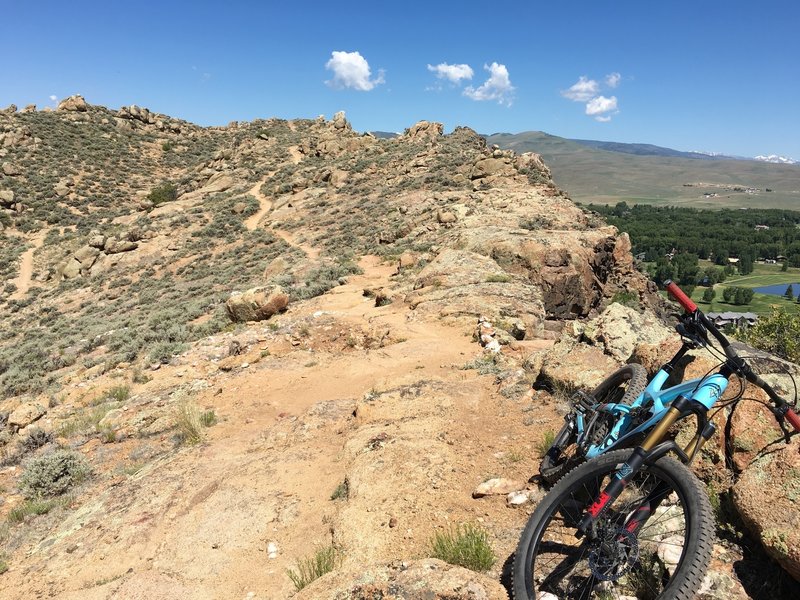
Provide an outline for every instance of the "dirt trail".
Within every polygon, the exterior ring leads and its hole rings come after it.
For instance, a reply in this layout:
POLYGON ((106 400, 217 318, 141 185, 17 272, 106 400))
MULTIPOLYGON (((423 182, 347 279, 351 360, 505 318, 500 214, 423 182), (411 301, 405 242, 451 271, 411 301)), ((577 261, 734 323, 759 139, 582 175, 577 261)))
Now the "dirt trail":
POLYGON ((309 258, 313 260, 318 258, 320 254, 320 249, 310 246, 307 244, 297 240, 293 233, 285 230, 273 229, 273 232, 290 245, 303 251, 309 258))
MULTIPOLYGON (((247 219, 244 224, 248 230, 252 231, 256 229, 261 221, 273 208, 273 201, 260 191, 262 187, 276 172, 272 172, 255 184, 247 193, 257 199, 260 203, 260 207, 259 211, 247 219)), ((298 146, 292 146, 287 149, 290 155, 290 159, 293 164, 297 164, 303 160, 303 155, 298 146)))
POLYGON ((10 300, 20 300, 25 298, 30 288, 33 274, 34 262, 33 262, 35 251, 42 246, 47 233, 47 231, 41 230, 29 241, 34 245, 23 253, 21 257, 20 272, 17 278, 13 282, 17 288, 16 292, 10 296, 10 300))
MULTIPOLYGON (((481 408, 493 389, 493 379, 457 368, 480 350, 463 328, 419 317, 402 302, 379 307, 362 293, 365 288, 388 285, 395 266, 381 263, 378 257, 364 257, 360 263, 365 272, 320 297, 294 305, 278 319, 283 323, 305 323, 310 332, 300 347, 286 342, 270 345, 271 354, 248 368, 228 373, 200 365, 195 376, 207 379, 208 387, 193 398, 199 406, 214 409, 220 420, 202 446, 182 448, 146 466, 134 476, 98 484, 76 510, 67 511, 50 535, 30 548, 25 559, 0 579, 0 595, 23 588, 30 597, 91 600, 95 599, 244 598, 252 591, 256 600, 290 597, 293 587, 285 571, 331 538, 338 512, 346 506, 359 507, 357 498, 344 504, 331 501, 331 493, 347 474, 346 445, 354 427, 353 414, 366 396, 411 386, 433 385, 437 390, 460 389, 449 405, 457 404, 450 433, 457 439, 484 436, 488 441, 471 441, 482 450, 470 460, 470 475, 453 474, 467 487, 485 475, 495 439, 508 438, 507 423, 481 408), (376 349, 314 346, 331 329, 351 327, 391 333, 392 341, 376 349)), ((440 491, 440 521, 468 491, 450 492, 450 483, 440 491)), ((404 410, 426 412, 433 401, 424 395, 403 400, 404 410)), ((168 366, 155 373, 151 387, 181 368, 168 366)), ((410 534, 397 531, 398 540, 408 546, 410 534)), ((188 356, 189 364, 200 364, 201 356, 188 356)), ((476 517, 484 514, 485 506, 476 504, 476 517)))
MULTIPOLYGON (((246 228, 251 231, 257 229, 264 217, 272 211, 273 207, 273 201, 261 192, 261 188, 268 177, 254 185, 248 193, 258 199, 260 204, 260 208, 258 212, 246 219, 244 223, 246 228)), ((288 231, 279 229, 271 229, 272 232, 292 246, 301 250, 311 259, 319 258, 320 250, 298 241, 292 233, 288 231)))
POLYGON ((269 178, 269 176, 256 183, 248 192, 248 194, 255 197, 259 201, 260 207, 257 212, 245 220, 244 224, 247 229, 251 231, 255 230, 258 226, 261 220, 272 210, 273 204, 272 200, 262 193, 261 188, 263 185, 269 178))
POLYGON ((293 164, 299 164, 303 160, 304 156, 300 150, 298 146, 290 146, 288 149, 293 164))

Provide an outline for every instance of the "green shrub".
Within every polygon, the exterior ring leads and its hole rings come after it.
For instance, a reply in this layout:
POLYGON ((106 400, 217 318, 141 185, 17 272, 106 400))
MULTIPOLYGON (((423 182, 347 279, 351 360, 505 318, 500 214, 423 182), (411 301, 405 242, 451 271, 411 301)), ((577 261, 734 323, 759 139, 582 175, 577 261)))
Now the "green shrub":
POLYGON ((626 291, 620 291, 615 294, 612 299, 612 303, 618 303, 625 306, 635 309, 639 307, 639 297, 638 293, 634 292, 626 291))
POLYGON ((86 479, 91 473, 91 469, 85 458, 80 454, 74 451, 65 449, 59 449, 31 460, 20 479, 19 487, 25 497, 29 499, 37 499, 56 496, 66 492, 86 479))
POLYGON ((203 412, 199 415, 200 424, 204 427, 210 427, 215 425, 218 421, 217 417, 214 410, 210 409, 203 412))
POLYGON ((176 186, 168 182, 164 182, 151 190, 147 197, 148 200, 152 202, 156 206, 177 199, 178 193, 176 186))
POLYGON ((111 388, 105 392, 104 397, 105 400, 119 402, 125 402, 129 398, 130 394, 130 390, 129 386, 125 385, 119 385, 111 388))
POLYGON ((152 348, 148 356, 150 361, 152 362, 165 364, 169 362, 172 357, 183 352, 186 348, 186 344, 179 342, 157 342, 152 348))
POLYGON ((473 360, 466 363, 461 367, 464 370, 468 370, 473 369, 477 370, 480 375, 486 375, 488 374, 499 375, 503 370, 500 364, 498 364, 498 354, 493 354, 485 353, 477 357, 473 360))
POLYGON ((769 352, 796 363, 800 361, 800 314, 790 314, 781 308, 774 308, 768 316, 762 316, 754 326, 741 330, 738 335, 742 340, 759 349, 769 352))
POLYGON ((183 401, 178 405, 176 419, 176 423, 178 430, 178 435, 181 442, 190 445, 198 444, 203 439, 202 424, 200 412, 197 406, 192 401, 183 401))
POLYGON ((495 563, 496 557, 490 545, 487 532, 478 526, 470 524, 465 524, 435 534, 431 541, 431 547, 432 557, 442 560, 451 564, 464 567, 479 572, 487 571, 495 563))
POLYGON ((52 433, 43 430, 37 427, 32 427, 26 437, 19 442, 20 449, 26 452, 31 452, 53 441, 53 437, 52 433))
POLYGON ((349 497, 349 481, 346 477, 341 483, 339 483, 329 498, 332 500, 342 499, 347 500, 349 497))
POLYGON ((297 591, 301 590, 318 578, 334 570, 340 558, 337 551, 332 545, 327 547, 319 548, 312 556, 301 559, 297 562, 297 570, 291 569, 287 569, 287 573, 294 585, 297 591))

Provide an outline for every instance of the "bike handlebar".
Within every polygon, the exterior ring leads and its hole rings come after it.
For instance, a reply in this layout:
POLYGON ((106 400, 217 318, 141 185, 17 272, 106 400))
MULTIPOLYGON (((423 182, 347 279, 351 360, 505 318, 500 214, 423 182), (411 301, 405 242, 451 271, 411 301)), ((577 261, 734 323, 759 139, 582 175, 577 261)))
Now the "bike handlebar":
POLYGON ((742 359, 721 331, 700 311, 695 303, 673 282, 668 280, 665 284, 667 292, 691 315, 687 318, 696 318, 720 343, 731 364, 752 383, 763 389, 776 406, 775 414, 783 428, 781 418, 785 418, 792 426, 796 432, 800 432, 800 417, 793 411, 788 402, 779 396, 772 387, 754 372, 743 358, 742 359))
POLYGON ((672 281, 668 280, 665 283, 666 289, 670 295, 672 295, 675 300, 678 301, 685 310, 690 313, 694 312, 698 309, 697 305, 672 281))
POLYGON ((794 430, 800 432, 800 417, 789 407, 784 415, 784 416, 789 423, 793 426, 794 430))

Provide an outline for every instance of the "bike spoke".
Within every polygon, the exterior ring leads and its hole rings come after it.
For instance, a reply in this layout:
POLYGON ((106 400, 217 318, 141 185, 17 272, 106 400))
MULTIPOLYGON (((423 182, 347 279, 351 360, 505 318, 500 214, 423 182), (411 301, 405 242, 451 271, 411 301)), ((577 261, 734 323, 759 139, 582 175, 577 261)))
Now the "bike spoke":
POLYGON ((537 552, 528 568, 533 570, 537 589, 562 598, 577 600, 630 597, 655 598, 663 591, 677 565, 683 560, 686 545, 685 508, 670 484, 646 467, 633 477, 620 496, 604 512, 596 522, 593 530, 578 542, 576 537, 577 525, 588 507, 605 487, 613 474, 613 469, 601 476, 584 479, 553 508, 547 524, 540 537, 537 552), (637 535, 626 532, 625 527, 643 506, 653 511, 641 518, 637 535))

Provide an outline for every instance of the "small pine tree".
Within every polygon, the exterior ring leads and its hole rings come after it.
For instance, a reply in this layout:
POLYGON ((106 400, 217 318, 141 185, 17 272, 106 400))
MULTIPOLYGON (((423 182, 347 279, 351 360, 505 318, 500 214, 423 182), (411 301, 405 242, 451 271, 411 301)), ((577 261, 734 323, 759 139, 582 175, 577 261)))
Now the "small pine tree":
POLYGON ((790 283, 787 287, 784 296, 791 302, 794 298, 793 286, 790 283))
POLYGON ((716 295, 714 289, 710 287, 706 288, 704 292, 702 297, 702 301, 706 303, 711 303, 716 295))

